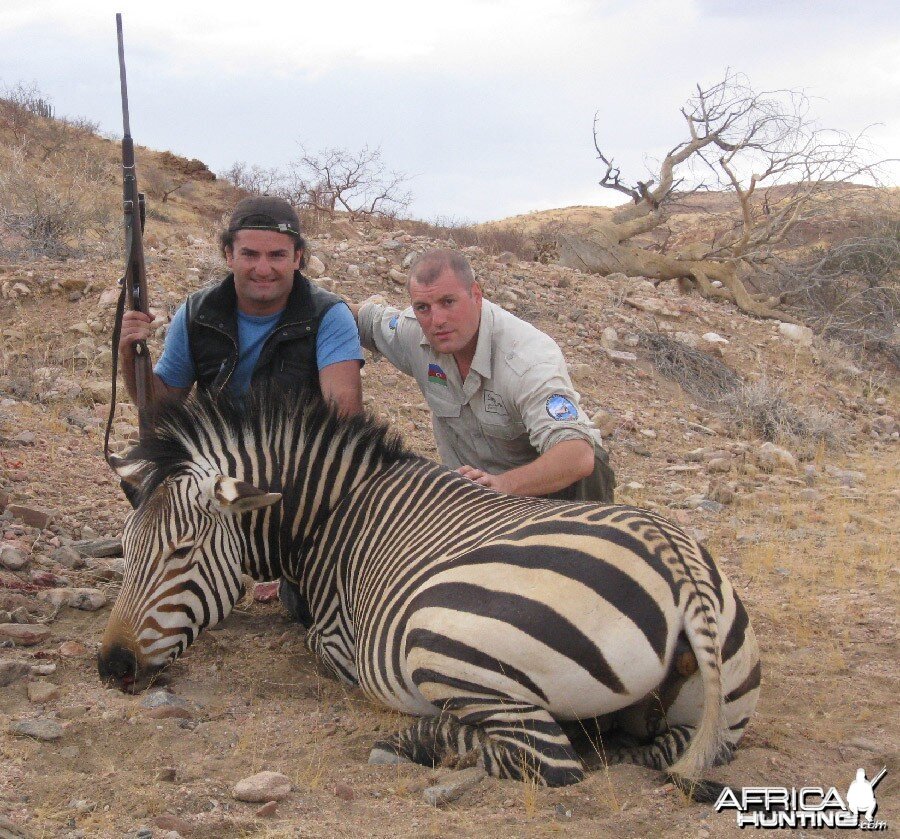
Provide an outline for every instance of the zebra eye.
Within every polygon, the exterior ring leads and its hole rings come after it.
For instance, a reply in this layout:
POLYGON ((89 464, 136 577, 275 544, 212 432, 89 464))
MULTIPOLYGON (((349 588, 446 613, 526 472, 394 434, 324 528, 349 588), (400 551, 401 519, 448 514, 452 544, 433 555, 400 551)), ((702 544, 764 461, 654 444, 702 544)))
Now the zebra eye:
POLYGON ((191 552, 194 546, 188 545, 175 549, 170 555, 169 559, 183 559, 187 557, 191 552))

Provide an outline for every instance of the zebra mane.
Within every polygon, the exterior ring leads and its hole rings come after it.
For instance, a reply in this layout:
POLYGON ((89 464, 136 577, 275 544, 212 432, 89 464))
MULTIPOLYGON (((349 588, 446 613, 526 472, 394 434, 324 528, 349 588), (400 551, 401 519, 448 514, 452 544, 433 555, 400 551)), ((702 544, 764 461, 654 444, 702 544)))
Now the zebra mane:
POLYGON ((320 435, 370 450, 376 458, 385 465, 416 456, 407 449, 400 435, 368 413, 343 418, 317 394, 268 386, 255 387, 246 395, 195 393, 183 401, 168 401, 160 404, 152 415, 152 432, 125 455, 121 463, 139 467, 135 479, 143 503, 166 479, 186 466, 206 459, 203 454, 211 454, 219 442, 240 441, 242 446, 253 449, 277 433, 283 439, 296 441, 302 436, 309 438, 320 435))

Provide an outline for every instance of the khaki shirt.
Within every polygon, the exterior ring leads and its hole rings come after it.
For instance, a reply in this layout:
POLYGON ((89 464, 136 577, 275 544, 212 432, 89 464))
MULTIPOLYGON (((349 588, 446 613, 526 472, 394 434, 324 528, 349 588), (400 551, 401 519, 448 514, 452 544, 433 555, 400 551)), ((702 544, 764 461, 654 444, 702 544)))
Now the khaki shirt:
POLYGON ((601 437, 580 408, 561 350, 549 336, 491 302, 484 299, 475 354, 467 378, 462 382, 454 357, 432 350, 411 308, 404 310, 369 302, 361 307, 358 319, 361 342, 365 348, 382 354, 400 371, 415 378, 431 410, 434 434, 442 462, 452 469, 467 464, 495 474, 530 463, 554 445, 565 440, 582 439, 599 448, 601 437))

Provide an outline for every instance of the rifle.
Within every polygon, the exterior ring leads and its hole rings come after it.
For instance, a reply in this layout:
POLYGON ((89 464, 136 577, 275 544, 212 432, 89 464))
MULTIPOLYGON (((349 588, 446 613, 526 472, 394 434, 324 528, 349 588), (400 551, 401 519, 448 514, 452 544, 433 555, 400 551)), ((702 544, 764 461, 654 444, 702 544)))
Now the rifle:
MULTIPOLYGON (((145 220, 145 195, 138 191, 133 141, 130 130, 122 24, 122 15, 117 13, 116 18, 121 92, 124 130, 122 143, 123 207, 125 226, 126 262, 125 273, 119 281, 122 290, 118 302, 112 342, 112 390, 110 410, 104 441, 104 455, 109 463, 108 441, 116 403, 118 345, 124 308, 150 314, 142 236, 145 220)), ((141 341, 134 345, 134 371, 136 406, 138 411, 139 435, 142 440, 147 437, 151 429, 150 413, 153 390, 152 360, 145 342, 141 341)))

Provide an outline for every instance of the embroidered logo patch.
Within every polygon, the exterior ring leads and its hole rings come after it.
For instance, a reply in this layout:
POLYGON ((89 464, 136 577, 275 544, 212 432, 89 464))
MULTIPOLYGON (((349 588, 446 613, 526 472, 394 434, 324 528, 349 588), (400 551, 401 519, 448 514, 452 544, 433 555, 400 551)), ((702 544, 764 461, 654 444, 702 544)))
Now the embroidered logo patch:
POLYGON ((546 409, 549 416, 554 420, 561 421, 577 419, 578 413, 577 409, 573 402, 566 397, 560 394, 554 394, 547 399, 546 404, 546 409))
POLYGON ((484 390, 484 406, 486 412, 492 413, 504 416, 508 416, 508 412, 500 397, 492 391, 484 390))
POLYGON ((428 367, 428 381, 431 383, 438 383, 448 388, 447 378, 446 374, 438 364, 430 363, 428 367))
POLYGON ((396 330, 399 319, 399 314, 395 314, 389 319, 388 325, 390 330, 396 330))

